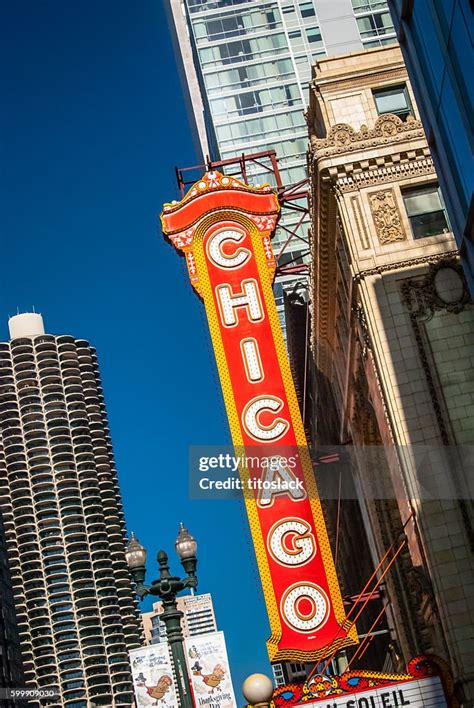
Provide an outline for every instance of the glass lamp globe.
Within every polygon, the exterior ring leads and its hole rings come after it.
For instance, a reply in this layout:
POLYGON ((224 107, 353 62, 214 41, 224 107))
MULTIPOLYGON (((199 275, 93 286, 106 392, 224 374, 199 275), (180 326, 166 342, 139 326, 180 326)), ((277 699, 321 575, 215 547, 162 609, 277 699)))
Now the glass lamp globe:
POLYGON ((272 700, 274 688, 272 680, 267 675, 257 673, 249 676, 244 682, 242 687, 242 691, 245 698, 250 705, 267 704, 272 700))
POLYGON ((147 553, 144 547, 138 540, 133 532, 126 548, 126 554, 125 552, 126 559, 129 569, 141 568, 146 566, 147 553))
POLYGON ((176 540, 175 547, 177 553, 181 560, 185 560, 189 558, 195 558, 197 553, 197 543, 194 538, 184 526, 181 522, 179 532, 176 540))

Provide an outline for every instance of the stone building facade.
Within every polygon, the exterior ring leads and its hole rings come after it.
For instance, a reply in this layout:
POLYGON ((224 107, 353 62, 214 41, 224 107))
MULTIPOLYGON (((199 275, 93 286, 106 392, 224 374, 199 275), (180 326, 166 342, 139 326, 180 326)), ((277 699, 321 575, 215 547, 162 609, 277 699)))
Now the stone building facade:
POLYGON ((349 443, 352 451, 351 476, 369 544, 365 547, 375 565, 391 546, 398 554, 383 584, 393 663, 402 662, 417 654, 435 654, 446 660, 453 671, 458 696, 462 702, 474 699, 474 632, 473 628, 474 592, 472 510, 469 491, 469 456, 474 448, 474 314, 424 132, 398 45, 320 59, 314 66, 308 115, 312 229, 311 339, 315 381, 311 396, 313 435, 318 442, 349 443))

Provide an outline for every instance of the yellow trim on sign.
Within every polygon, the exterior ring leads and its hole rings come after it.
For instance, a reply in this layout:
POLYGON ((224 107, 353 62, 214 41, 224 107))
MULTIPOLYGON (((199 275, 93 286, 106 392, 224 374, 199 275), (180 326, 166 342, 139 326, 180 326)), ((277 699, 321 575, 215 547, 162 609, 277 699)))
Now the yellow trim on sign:
MULTIPOLYGON (((293 379, 270 280, 262 241, 258 233, 252 235, 252 240, 257 266, 260 276, 262 292, 271 327, 282 378, 284 384, 290 416, 301 458, 305 485, 309 498, 318 538, 318 543, 324 565, 329 587, 334 614, 337 621, 346 631, 351 623, 347 620, 326 527, 312 464, 309 452, 293 379)), ((358 643, 358 635, 355 625, 349 629, 348 638, 343 638, 343 647, 358 643)), ((339 644, 336 638, 335 645, 339 644)), ((281 655, 277 658, 283 659, 281 655)))
MULTIPOLYGON (((209 277, 203 243, 203 236, 211 225, 226 220, 231 220, 242 225, 250 234, 253 241, 258 234, 258 229, 252 221, 240 213, 229 210, 212 214, 200 223, 195 233, 193 241, 193 249, 200 285, 200 293, 203 298, 216 360, 233 443, 237 451, 244 451, 240 419, 236 408, 232 385, 222 340, 218 314, 209 277)), ((272 645, 275 653, 278 648, 273 644, 277 644, 282 633, 278 607, 274 592, 263 536, 261 530, 256 502, 253 495, 244 494, 245 502, 266 605, 270 624, 272 645)), ((248 470, 241 465, 238 471, 247 490, 248 470)))
MULTIPOLYGON (((271 233, 261 233, 250 219, 239 212, 230 209, 209 214, 198 226, 194 235, 192 249, 196 266, 200 294, 204 302, 233 443, 238 454, 244 451, 241 423, 237 410, 220 328, 220 321, 209 277, 203 242, 203 237, 211 225, 227 220, 233 221, 244 227, 250 234, 260 279, 261 291, 268 315, 288 404, 289 412, 301 458, 305 484, 309 498, 318 539, 318 545, 323 561, 328 582, 330 597, 336 620, 341 627, 348 632, 348 636, 337 638, 327 647, 315 651, 279 650, 278 645, 282 635, 280 615, 272 583, 265 544, 260 525, 257 504, 252 493, 244 493, 245 502, 272 634, 266 643, 270 660, 316 661, 326 657, 335 650, 358 643, 356 626, 349 629, 350 623, 346 617, 316 483, 285 344, 282 333, 272 289, 271 277, 263 244, 263 237, 271 233)), ((241 465, 239 472, 245 487, 249 478, 248 470, 241 465)))

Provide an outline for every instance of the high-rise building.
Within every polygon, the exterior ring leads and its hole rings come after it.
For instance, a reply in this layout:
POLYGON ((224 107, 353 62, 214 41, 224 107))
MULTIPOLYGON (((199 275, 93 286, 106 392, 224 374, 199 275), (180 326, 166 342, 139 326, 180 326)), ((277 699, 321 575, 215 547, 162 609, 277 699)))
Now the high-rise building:
POLYGON ((54 689, 60 697, 49 705, 82 708, 92 705, 130 706, 134 697, 127 651, 140 645, 140 625, 125 556, 126 537, 122 507, 95 350, 88 342, 68 336, 45 335, 42 318, 37 314, 23 314, 10 318, 9 325, 11 340, 0 344, 0 433, 2 445, 0 452, 0 497, 27 687, 54 689))
MULTIPOLYGON (((308 86, 311 76, 311 65, 317 57, 360 49, 397 40, 386 1, 380 0, 240 0, 168 0, 165 4, 168 9, 184 93, 198 154, 203 159, 224 160, 247 154, 275 149, 283 184, 292 185, 306 178, 307 127, 304 113, 307 103, 308 86)), ((308 222, 301 222, 301 213, 294 209, 285 213, 273 239, 273 246, 280 266, 303 264, 308 257, 307 236, 308 222), (297 229, 297 236, 289 239, 289 231, 297 229)), ((285 334, 284 292, 295 287, 304 276, 287 275, 277 277, 275 296, 282 326, 285 334)), ((262 162, 248 166, 245 177, 250 184, 273 181, 262 162)))
MULTIPOLYGON (((181 624, 184 638, 186 638, 217 631, 217 627, 211 594, 207 594, 181 596, 177 598, 177 609, 183 613, 181 624)), ((153 604, 153 611, 142 614, 143 623, 146 643, 153 644, 166 641, 166 628, 161 616, 164 607, 160 601, 153 604)))
POLYGON ((471 0, 410 0, 389 0, 388 4, 392 13, 399 40, 431 150, 445 199, 453 231, 459 246, 471 292, 474 296, 474 167, 472 157, 474 134, 473 108, 474 86, 472 79, 473 12, 474 6, 471 0))
MULTIPOLYGON (((182 638, 187 639, 217 632, 217 626, 212 599, 209 593, 195 595, 183 595, 176 598, 177 609, 182 613, 181 622, 182 638)), ((167 641, 167 632, 165 623, 161 617, 164 610, 162 601, 153 603, 153 611, 142 613, 142 619, 145 642, 149 650, 152 645, 158 644, 163 645, 163 651, 168 652, 169 648, 167 641)), ((175 683, 177 679, 174 665, 170 656, 172 672, 175 683)), ((137 651, 131 655, 132 664, 133 666, 137 651)), ((147 656, 148 652, 144 649, 144 654, 140 653, 137 654, 147 656)))
MULTIPOLYGON (((474 305, 469 294, 426 137, 399 47, 391 46, 319 59, 314 68, 309 112, 313 279, 311 297, 312 320, 311 347, 317 377, 307 405, 315 442, 331 435, 330 443, 344 445, 351 459, 345 470, 356 489, 356 495, 340 497, 339 513, 329 517, 343 585, 351 585, 354 566, 365 565, 365 555, 372 554, 372 562, 386 568, 385 552, 392 563, 380 588, 389 633, 384 650, 375 655, 373 667, 400 670, 413 655, 432 654, 444 658, 453 672, 457 699, 467 707, 473 699, 474 630, 472 620, 474 593, 472 479, 472 446, 474 442, 474 378, 471 359, 474 340, 474 305), (363 524, 369 543, 357 542, 363 524), (350 516, 356 498, 361 509, 357 517, 350 516), (350 94, 350 106, 343 101, 350 94)), ((323 464, 316 469, 319 481, 325 477, 323 464)))
MULTIPOLYGON (((10 687, 15 688, 24 687, 24 678, 19 639, 13 596, 10 571, 8 562, 2 517, 0 516, 0 688, 10 687)), ((2 704, 7 708, 14 705, 13 701, 9 702, 4 698, 2 704)))
POLYGON ((192 125, 201 157, 208 155, 214 160, 233 157, 243 152, 259 152, 268 148, 275 148, 281 164, 285 184, 295 182, 305 174, 306 139, 304 114, 312 62, 319 56, 336 54, 396 41, 395 31, 386 0, 265 0, 257 3, 253 0, 166 0, 177 51, 177 58, 192 125))

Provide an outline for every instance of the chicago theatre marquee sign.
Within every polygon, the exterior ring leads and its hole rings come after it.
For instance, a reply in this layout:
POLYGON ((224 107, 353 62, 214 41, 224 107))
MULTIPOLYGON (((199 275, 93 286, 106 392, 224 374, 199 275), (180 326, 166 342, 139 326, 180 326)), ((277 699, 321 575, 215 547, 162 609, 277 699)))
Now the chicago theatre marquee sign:
MULTIPOLYGON (((261 465, 261 474, 267 482, 285 482, 275 492, 258 489, 244 495, 272 632, 267 644, 270 660, 318 661, 340 648, 357 643, 357 631, 346 618, 310 459, 272 289, 276 265, 270 239, 279 215, 279 203, 271 187, 251 187, 232 177, 208 171, 180 202, 165 205, 161 218, 164 235, 185 257, 192 286, 204 301, 234 445, 239 452, 272 461, 270 466, 261 465), (284 461, 298 450, 291 467, 284 461)), ((239 472, 245 489, 249 489, 250 472, 243 463, 239 472)))

